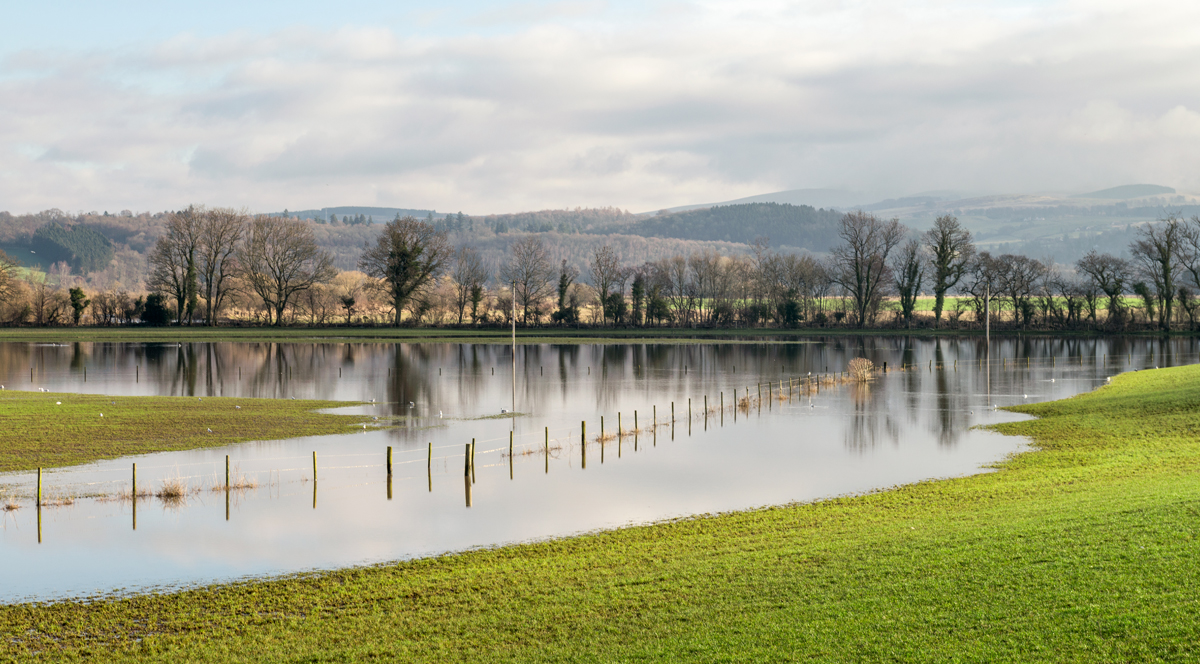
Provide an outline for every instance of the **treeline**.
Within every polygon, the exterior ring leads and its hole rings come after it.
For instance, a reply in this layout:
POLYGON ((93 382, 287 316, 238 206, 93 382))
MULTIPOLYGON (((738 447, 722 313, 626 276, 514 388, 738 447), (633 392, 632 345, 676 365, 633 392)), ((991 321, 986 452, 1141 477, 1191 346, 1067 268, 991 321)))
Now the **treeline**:
POLYGON ((1138 229, 1130 248, 1131 260, 1092 251, 1069 269, 1018 254, 995 255, 977 249, 970 233, 951 215, 939 217, 928 232, 914 233, 898 222, 858 211, 839 216, 835 243, 826 259, 777 251, 764 239, 739 254, 710 247, 645 261, 631 261, 626 247, 600 236, 585 250, 583 269, 552 251, 539 233, 515 236, 499 255, 454 242, 452 233, 424 219, 399 218, 382 225, 377 236, 359 249, 355 270, 335 270, 331 254, 317 244, 314 224, 294 218, 258 216, 223 208, 191 207, 171 214, 148 259, 151 270, 145 293, 122 289, 86 290, 66 272, 18 277, 13 262, 0 258, 0 320, 9 325, 97 324, 450 325, 500 325, 516 319, 521 326, 835 327, 979 327, 985 323, 998 329, 1195 329, 1200 308, 1200 216, 1186 220, 1174 214, 1138 229), (918 299, 932 296, 930 312, 919 312, 918 299))

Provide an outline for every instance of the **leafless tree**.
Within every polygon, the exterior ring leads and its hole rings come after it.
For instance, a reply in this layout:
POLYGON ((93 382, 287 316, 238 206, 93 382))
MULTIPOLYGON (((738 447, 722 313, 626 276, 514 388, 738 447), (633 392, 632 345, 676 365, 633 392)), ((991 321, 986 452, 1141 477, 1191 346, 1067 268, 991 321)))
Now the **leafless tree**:
POLYGON ((203 207, 191 206, 185 209, 170 214, 163 234, 157 241, 148 258, 151 271, 146 285, 150 290, 163 293, 175 299, 178 323, 182 324, 185 319, 190 320, 197 304, 198 290, 198 272, 196 262, 196 255, 206 212, 203 207))
POLYGON ((437 230, 429 223, 410 216, 387 222, 373 246, 367 246, 359 262, 359 267, 369 276, 376 280, 377 288, 387 293, 395 310, 393 324, 400 326, 402 312, 412 299, 421 297, 424 292, 445 269, 453 253, 453 249, 444 232, 437 230))
POLYGON ((0 250, 0 302, 6 302, 11 295, 14 289, 15 278, 17 263, 10 258, 3 250, 0 250))
POLYGON ((596 249, 588 265, 591 284, 596 290, 601 309, 602 320, 606 320, 612 315, 609 311, 609 295, 613 288, 622 278, 623 269, 619 258, 611 246, 606 244, 596 249))
POLYGON ((210 326, 215 326, 220 310, 229 294, 232 280, 237 270, 234 254, 243 237, 248 217, 247 212, 224 208, 214 208, 206 211, 201 218, 197 245, 199 277, 205 300, 205 323, 210 326))
POLYGON ((891 269, 894 276, 894 285, 899 297, 899 301, 902 316, 907 326, 911 328, 917 298, 919 294, 924 276, 925 257, 922 243, 916 239, 910 239, 904 245, 900 246, 893 258, 891 269))
POLYGON ((976 320, 982 325, 985 319, 985 312, 995 316, 998 312, 1000 303, 995 299, 1000 290, 999 286, 1003 270, 1003 266, 1000 259, 992 257, 989 252, 981 251, 974 256, 962 281, 963 289, 972 296, 971 305, 974 310, 976 320), (986 306, 984 300, 990 300, 986 306))
POLYGON ((455 302, 458 325, 462 324, 467 305, 473 302, 472 295, 486 283, 490 275, 490 271, 484 263, 478 251, 469 247, 461 247, 455 255, 455 263, 451 276, 454 282, 455 302))
POLYGON ((885 221, 861 210, 845 214, 841 219, 839 233, 843 243, 834 248, 831 254, 834 281, 845 289, 853 302, 859 327, 865 328, 872 319, 888 286, 889 269, 888 260, 892 250, 903 240, 905 229, 897 219, 885 221))
POLYGON ((282 325, 284 311, 295 295, 311 288, 314 284, 328 281, 336 275, 329 254, 317 248, 309 223, 293 218, 259 216, 250 222, 248 235, 238 249, 236 254, 241 276, 268 308, 268 322, 273 311, 275 325, 282 325))
POLYGON ((663 294, 668 303, 668 309, 675 320, 681 324, 690 324, 693 320, 695 305, 696 293, 690 279, 687 259, 682 256, 675 256, 654 263, 655 274, 654 281, 661 285, 663 294))
POLYGON ((1184 248, 1185 221, 1174 214, 1170 214, 1160 223, 1147 225, 1138 229, 1138 238, 1130 246, 1131 253, 1140 273, 1153 284, 1159 307, 1159 324, 1162 329, 1170 331, 1174 304, 1177 293, 1176 285, 1179 255, 1184 248))
POLYGON ((1108 298, 1107 317, 1108 324, 1113 327, 1120 326, 1124 320, 1124 308, 1122 301, 1133 269, 1128 261, 1108 254, 1099 254, 1092 251, 1076 262, 1076 269, 1087 277, 1088 281, 1108 298))
POLYGON ((1193 288, 1200 289, 1200 216, 1193 216, 1190 221, 1180 229, 1180 245, 1177 255, 1181 266, 1191 279, 1193 288))
POLYGON ((975 253, 970 232, 963 228, 954 216, 944 215, 936 219, 933 227, 924 234, 924 243, 930 255, 932 286, 935 295, 934 310, 935 325, 940 324, 946 293, 960 282, 967 270, 975 253))
POLYGON ((1005 254, 997 258, 999 283, 999 290, 1007 296, 1013 308, 1013 323, 1027 327, 1031 321, 1036 310, 1031 300, 1038 286, 1039 282, 1045 275, 1047 268, 1042 262, 1022 255, 1005 254))
POLYGON ((546 249, 541 239, 533 234, 511 244, 509 260, 500 269, 500 282, 514 286, 517 303, 523 308, 522 319, 524 325, 528 326, 531 310, 536 319, 541 314, 540 307, 542 301, 552 292, 554 271, 546 249))

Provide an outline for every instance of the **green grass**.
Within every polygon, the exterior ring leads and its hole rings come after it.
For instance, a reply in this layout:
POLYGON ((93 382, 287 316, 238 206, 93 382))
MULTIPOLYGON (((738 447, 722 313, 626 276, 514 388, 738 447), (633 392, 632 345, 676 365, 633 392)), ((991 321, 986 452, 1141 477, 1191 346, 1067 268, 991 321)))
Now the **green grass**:
POLYGON ((314 410, 354 404, 332 401, 203 397, 131 397, 4 390, 0 392, 0 472, 66 466, 129 455, 220 446, 253 440, 277 440, 300 436, 346 433, 360 427, 366 417, 318 413, 314 410))
MULTIPOLYGON (((53 328, 0 328, 0 342, 58 343, 79 342, 147 343, 162 342, 308 342, 335 343, 451 343, 508 344, 512 333, 506 329, 390 328, 271 328, 198 328, 180 327, 150 328, 57 327, 53 328)), ((849 327, 784 329, 774 328, 698 329, 684 328, 621 328, 559 329, 549 328, 517 329, 518 344, 612 344, 781 343, 810 343, 819 337, 844 336, 926 336, 931 337, 984 336, 981 330, 882 327, 863 329, 849 327)), ((1091 336, 1110 333, 1102 331, 1039 331, 993 330, 993 336, 1052 334, 1056 336, 1091 336)), ((1160 331, 1126 333, 1147 336, 1162 336, 1160 331)), ((1178 330, 1172 334, 1189 335, 1195 333, 1178 330)))
POLYGON ((46 656, 82 660, 177 661, 931 661, 1196 661, 1200 647, 1200 366, 1123 374, 1109 387, 1065 401, 1018 408, 1042 419, 998 426, 1003 432, 1033 436, 1039 449, 1000 463, 997 472, 958 479, 924 482, 866 496, 684 520, 559 540, 400 563, 112 600, 0 607, 0 653, 11 657, 46 656))

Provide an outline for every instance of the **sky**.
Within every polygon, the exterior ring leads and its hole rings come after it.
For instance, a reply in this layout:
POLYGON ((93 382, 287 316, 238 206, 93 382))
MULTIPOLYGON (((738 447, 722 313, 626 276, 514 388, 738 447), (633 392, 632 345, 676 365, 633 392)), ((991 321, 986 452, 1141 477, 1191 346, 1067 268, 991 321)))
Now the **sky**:
POLYGON ((277 3, 137 1, 83 2, 0 0, 6 38, 0 42, 0 211, 155 211, 199 204, 271 211, 350 205, 414 208, 483 214, 552 208, 614 206, 638 212, 800 188, 839 188, 881 198, 935 191, 983 193, 1080 192, 1131 183, 1154 183, 1200 193, 1200 2, 1139 2, 759 1, 615 0, 382 2, 358 0, 277 3))

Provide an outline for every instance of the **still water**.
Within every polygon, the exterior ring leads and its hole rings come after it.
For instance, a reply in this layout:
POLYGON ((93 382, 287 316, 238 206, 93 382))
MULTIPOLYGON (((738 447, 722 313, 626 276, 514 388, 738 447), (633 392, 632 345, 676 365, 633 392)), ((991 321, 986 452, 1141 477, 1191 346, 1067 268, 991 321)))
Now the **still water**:
POLYGON ((1195 363, 1199 349, 1194 340, 1020 338, 995 340, 888 337, 842 337, 787 344, 529 345, 478 345, 199 343, 167 344, 0 344, 0 382, 10 389, 109 394, 332 399, 367 403, 344 410, 360 416, 368 429, 345 435, 249 443, 213 449, 138 456, 45 472, 42 480, 47 499, 75 497, 72 503, 35 510, 33 473, 0 474, 0 491, 23 505, 2 515, 0 558, 5 574, 0 601, 47 599, 166 588, 431 555, 443 552, 539 539, 670 518, 851 494, 927 479, 972 474, 1024 448, 1024 441, 972 427, 1020 418, 993 407, 1056 399, 1091 390, 1122 371, 1195 363), (788 393, 788 380, 839 371, 860 355, 892 370, 868 384, 827 386, 816 394, 788 393), (170 478, 186 482, 190 493, 181 501, 118 498, 130 490, 130 463, 137 462, 139 488, 157 489, 170 478), (225 457, 254 488, 223 492, 225 457), (756 397, 761 383, 763 398, 744 411, 733 409, 734 395, 756 397), (639 432, 597 443, 603 416, 606 435, 634 428, 635 410, 639 432), (473 478, 464 477, 467 444, 476 441, 473 478), (387 481, 386 447, 393 447, 393 477, 387 481), (402 418, 396 428, 378 428, 376 419, 402 418), (586 420, 588 445, 581 445, 581 423, 586 420), (313 482, 313 452, 318 460, 318 481, 313 482), (495 417, 515 407, 518 417, 495 417))

